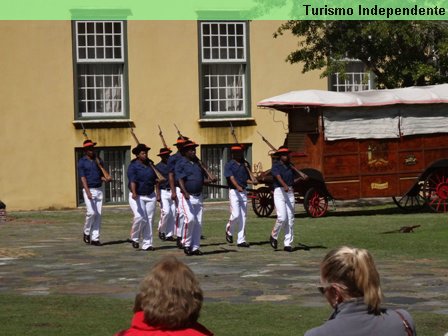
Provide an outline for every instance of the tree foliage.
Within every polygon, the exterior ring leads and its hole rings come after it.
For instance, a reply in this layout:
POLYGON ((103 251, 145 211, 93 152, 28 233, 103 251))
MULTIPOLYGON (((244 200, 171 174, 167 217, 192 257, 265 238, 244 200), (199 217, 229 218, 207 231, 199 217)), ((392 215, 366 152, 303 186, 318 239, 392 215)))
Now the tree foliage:
POLYGON ((286 59, 291 63, 304 63, 303 72, 319 69, 324 69, 321 76, 326 77, 333 73, 338 72, 344 73, 345 64, 347 59, 357 59, 363 62, 369 71, 375 74, 378 88, 391 88, 448 83, 448 24, 442 21, 311 21, 288 21, 280 26, 274 36, 276 37, 288 31, 299 38, 298 49, 290 53, 286 59))

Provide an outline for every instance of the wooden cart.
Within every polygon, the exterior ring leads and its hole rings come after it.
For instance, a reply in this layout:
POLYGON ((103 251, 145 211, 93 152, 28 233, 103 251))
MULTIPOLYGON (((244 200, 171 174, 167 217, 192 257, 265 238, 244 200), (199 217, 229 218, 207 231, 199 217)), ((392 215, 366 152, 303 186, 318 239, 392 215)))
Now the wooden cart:
MULTIPOLYGON (((329 200, 344 200, 381 197, 392 197, 399 208, 408 211, 415 211, 427 207, 436 212, 448 212, 448 84, 433 86, 345 93, 315 90, 297 91, 266 99, 257 104, 262 108, 272 108, 288 114, 289 130, 285 143, 292 151, 292 161, 295 166, 309 175, 311 179, 295 184, 296 200, 303 203, 306 211, 310 217, 321 217, 327 213, 329 200)), ((274 209, 269 176, 266 172, 260 175, 265 184, 253 197, 253 210, 260 216, 268 216, 274 209)))

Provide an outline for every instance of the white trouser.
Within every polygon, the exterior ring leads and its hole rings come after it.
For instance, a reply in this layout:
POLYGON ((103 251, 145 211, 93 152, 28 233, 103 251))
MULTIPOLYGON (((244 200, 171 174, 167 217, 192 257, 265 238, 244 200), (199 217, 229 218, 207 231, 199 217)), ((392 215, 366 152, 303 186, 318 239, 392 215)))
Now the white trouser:
POLYGON ((271 234, 273 238, 278 239, 279 234, 282 227, 284 228, 285 235, 284 240, 284 247, 289 246, 293 243, 294 235, 293 227, 294 225, 294 210, 295 200, 294 193, 291 187, 287 193, 282 187, 277 187, 274 191, 274 202, 277 214, 277 219, 272 230, 271 234))
POLYGON ((165 237, 172 237, 174 233, 174 229, 176 218, 176 206, 174 200, 171 199, 171 191, 163 189, 161 189, 160 218, 158 228, 160 232, 165 233, 165 237))
POLYGON ((190 247, 192 252, 200 248, 200 239, 202 232, 203 199, 202 193, 201 195, 197 196, 190 195, 190 197, 187 201, 182 195, 180 202, 185 215, 184 222, 184 229, 183 238, 182 242, 185 247, 190 247))
POLYGON ((84 201, 86 205, 86 216, 84 228, 84 234, 90 235, 92 241, 99 241, 101 222, 102 207, 103 199, 103 191, 99 188, 89 188, 93 199, 88 199, 86 191, 83 188, 83 193, 84 201))
POLYGON ((178 202, 176 212, 176 236, 183 238, 184 221, 185 215, 182 207, 181 200, 183 197, 183 195, 180 188, 176 186, 176 193, 178 202))
POLYGON ((132 197, 132 193, 129 197, 129 203, 132 210, 134 214, 133 222, 130 237, 132 241, 138 242, 141 235, 142 238, 142 244, 141 248, 145 249, 153 245, 152 228, 153 220, 156 207, 156 197, 154 192, 150 195, 139 195, 135 201, 132 197))
POLYGON ((142 221, 142 217, 138 210, 138 206, 137 202, 138 198, 136 200, 132 198, 132 194, 130 191, 129 196, 129 204, 131 209, 133 213, 133 219, 130 234, 130 239, 135 242, 138 242, 140 237, 140 226, 142 221))
POLYGON ((240 244, 246 242, 245 232, 245 228, 247 216, 247 191, 239 192, 235 189, 230 189, 229 192, 230 210, 231 214, 228 222, 226 226, 226 231, 228 235, 233 235, 234 228, 236 223, 238 223, 238 238, 237 243, 240 244))

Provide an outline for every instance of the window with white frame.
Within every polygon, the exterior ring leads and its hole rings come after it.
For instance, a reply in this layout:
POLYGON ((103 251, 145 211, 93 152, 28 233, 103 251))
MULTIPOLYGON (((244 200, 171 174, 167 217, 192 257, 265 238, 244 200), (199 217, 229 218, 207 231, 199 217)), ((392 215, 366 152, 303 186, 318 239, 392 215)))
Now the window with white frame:
POLYGON ((125 21, 74 21, 74 28, 77 94, 77 118, 121 117, 126 115, 126 100, 125 73, 126 69, 125 62, 125 21))
MULTIPOLYGON (((126 172, 127 167, 130 161, 129 159, 130 153, 129 147, 102 147, 98 148, 95 148, 95 153, 103 159, 106 170, 110 173, 112 180, 111 182, 103 184, 104 204, 115 204, 126 203, 128 199, 128 190, 126 172)), ((82 191, 82 185, 77 175, 77 195, 78 205, 84 205, 84 201, 82 191)), ((76 156, 76 163, 84 155, 84 151, 81 149, 76 149, 75 158, 76 156)))
POLYGON ((367 71, 365 65, 361 61, 353 59, 343 61, 347 62, 346 66, 346 70, 345 74, 337 73, 332 73, 330 80, 330 91, 345 92, 349 92, 370 90, 374 88, 373 77, 371 73, 367 71))
POLYGON ((200 46, 202 102, 202 117, 211 117, 215 116, 219 117, 233 115, 248 115, 248 35, 246 22, 229 22, 200 22, 200 46))

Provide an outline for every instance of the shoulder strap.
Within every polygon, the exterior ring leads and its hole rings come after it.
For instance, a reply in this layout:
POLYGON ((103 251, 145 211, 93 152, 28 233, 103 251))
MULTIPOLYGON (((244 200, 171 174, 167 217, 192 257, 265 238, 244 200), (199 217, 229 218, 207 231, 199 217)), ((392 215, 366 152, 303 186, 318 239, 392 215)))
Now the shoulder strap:
POLYGON ((408 336, 413 336, 414 334, 412 329, 409 323, 405 318, 402 313, 398 312, 400 311, 395 310, 395 311, 399 316, 403 323, 405 329, 408 336))

